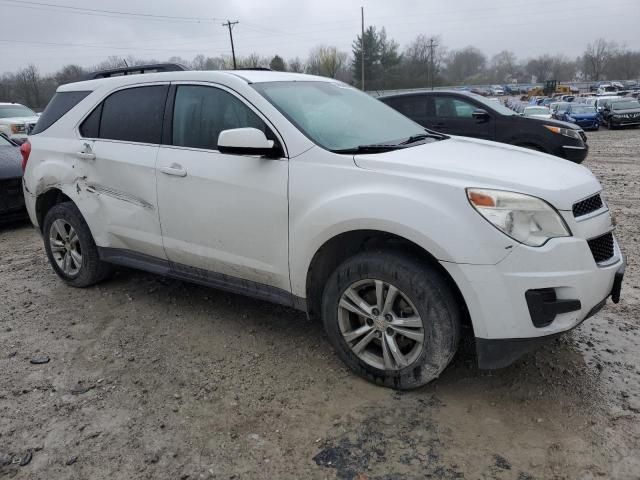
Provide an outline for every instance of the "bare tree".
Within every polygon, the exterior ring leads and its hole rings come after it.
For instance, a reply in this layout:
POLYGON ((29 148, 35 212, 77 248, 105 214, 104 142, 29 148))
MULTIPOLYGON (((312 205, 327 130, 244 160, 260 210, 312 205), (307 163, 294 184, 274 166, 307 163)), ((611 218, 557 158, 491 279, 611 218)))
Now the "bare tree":
POLYGON ((305 66, 304 64, 299 57, 294 57, 296 58, 291 59, 287 62, 288 66, 288 70, 291 72, 298 73, 303 73, 305 70, 305 66))
POLYGON ((601 80, 603 77, 607 67, 613 56, 617 48, 616 44, 612 42, 608 42, 601 38, 596 40, 593 44, 589 44, 583 55, 583 72, 588 79, 596 81, 601 80))
POLYGON ((41 95, 41 79, 37 67, 31 64, 17 73, 15 78, 16 84, 16 94, 21 96, 30 107, 37 108, 42 106, 44 100, 41 95))
POLYGON ((307 73, 334 78, 338 77, 341 71, 345 70, 347 65, 347 53, 340 51, 335 46, 318 46, 311 50, 307 63, 306 69, 307 73))

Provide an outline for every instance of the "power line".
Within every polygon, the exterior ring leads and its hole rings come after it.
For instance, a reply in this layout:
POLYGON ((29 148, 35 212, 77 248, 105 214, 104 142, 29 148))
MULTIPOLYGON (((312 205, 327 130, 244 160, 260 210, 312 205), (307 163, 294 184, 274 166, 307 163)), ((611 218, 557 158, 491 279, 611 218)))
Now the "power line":
POLYGON ((114 10, 96 9, 55 4, 23 0, 0 0, 3 3, 8 3, 15 7, 33 8, 38 7, 58 9, 69 11, 75 13, 94 15, 99 15, 111 17, 116 16, 127 16, 141 19, 190 22, 211 22, 221 20, 216 18, 193 17, 162 15, 121 11, 114 10))

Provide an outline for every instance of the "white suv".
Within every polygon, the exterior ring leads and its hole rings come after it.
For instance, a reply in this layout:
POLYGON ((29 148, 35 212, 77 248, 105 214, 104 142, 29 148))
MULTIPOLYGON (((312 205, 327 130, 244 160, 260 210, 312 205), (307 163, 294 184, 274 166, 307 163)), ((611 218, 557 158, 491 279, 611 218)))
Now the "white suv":
POLYGON ((509 364, 539 340, 569 330, 602 307, 609 296, 618 302, 624 262, 598 181, 588 169, 546 154, 486 141, 440 135, 428 131, 372 97, 333 79, 268 71, 182 72, 122 76, 61 86, 22 151, 25 158, 24 190, 31 221, 41 230, 51 267, 69 286, 86 287, 104 279, 115 263, 292 306, 323 320, 327 335, 341 358, 360 376, 393 388, 413 388, 437 378, 455 354, 463 324, 471 325, 476 340, 479 365, 492 368, 509 364))

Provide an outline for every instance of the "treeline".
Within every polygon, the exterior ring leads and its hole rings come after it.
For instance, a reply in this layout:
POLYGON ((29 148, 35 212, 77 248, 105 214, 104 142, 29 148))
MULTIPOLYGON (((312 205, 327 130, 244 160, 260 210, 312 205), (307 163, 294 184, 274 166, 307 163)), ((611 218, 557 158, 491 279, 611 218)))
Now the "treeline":
MULTIPOLYGON (((253 54, 236 58, 238 68, 268 67, 273 70, 306 73, 336 78, 360 88, 364 55, 365 90, 399 89, 449 85, 470 85, 541 82, 546 80, 571 81, 624 80, 640 78, 640 53, 601 38, 588 45, 582 55, 573 59, 561 54, 547 54, 520 60, 513 51, 505 50, 490 57, 473 46, 457 49, 447 49, 439 36, 418 35, 412 42, 403 48, 382 29, 371 26, 364 32, 364 43, 361 35, 356 36, 350 52, 342 51, 335 46, 321 45, 313 48, 304 60, 298 57, 286 59, 279 55, 268 57, 253 54)), ((35 65, 30 65, 14 73, 5 73, 0 78, 0 101, 12 101, 25 104, 35 109, 43 109, 59 85, 79 80, 89 71, 160 62, 156 59, 143 59, 113 56, 89 68, 78 65, 68 65, 53 74, 43 75, 35 65)), ((213 57, 198 55, 191 60, 173 56, 165 61, 183 64, 193 70, 216 70, 233 68, 232 58, 227 56, 213 57)))

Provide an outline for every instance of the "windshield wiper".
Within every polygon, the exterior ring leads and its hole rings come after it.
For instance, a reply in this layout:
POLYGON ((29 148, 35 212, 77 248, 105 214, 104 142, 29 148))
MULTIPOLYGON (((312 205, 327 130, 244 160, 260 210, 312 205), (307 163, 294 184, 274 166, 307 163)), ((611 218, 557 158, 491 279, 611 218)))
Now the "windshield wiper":
POLYGON ((438 140, 442 140, 448 138, 446 135, 441 134, 434 132, 427 132, 425 133, 417 134, 409 137, 409 138, 397 145, 406 145, 430 138, 438 140))
POLYGON ((400 144, 372 144, 368 145, 361 145, 353 148, 330 150, 334 153, 346 154, 357 153, 382 153, 398 149, 404 148, 404 145, 400 144))

